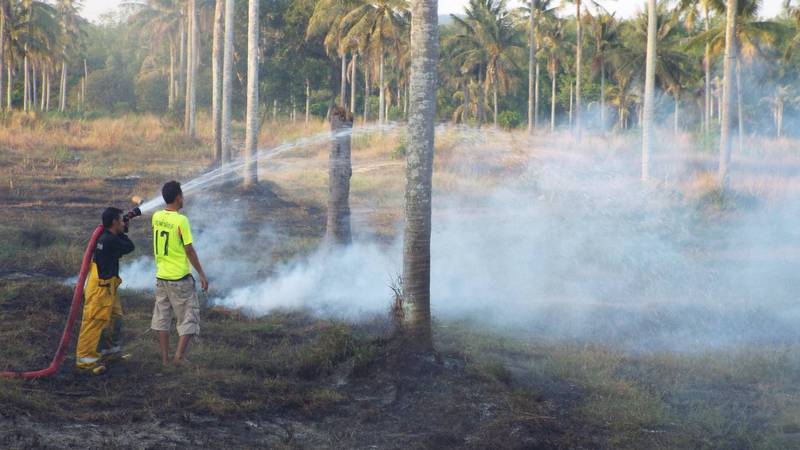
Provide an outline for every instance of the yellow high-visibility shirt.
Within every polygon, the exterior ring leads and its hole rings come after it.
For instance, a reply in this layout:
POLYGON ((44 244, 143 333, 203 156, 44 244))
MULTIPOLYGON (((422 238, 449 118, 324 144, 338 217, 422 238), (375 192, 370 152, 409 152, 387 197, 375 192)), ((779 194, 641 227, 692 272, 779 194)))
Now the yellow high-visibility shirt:
POLYGON ((193 243, 190 225, 187 217, 175 211, 162 210, 154 214, 152 218, 154 254, 157 268, 157 278, 170 281, 179 280, 191 273, 191 268, 184 246, 193 243))

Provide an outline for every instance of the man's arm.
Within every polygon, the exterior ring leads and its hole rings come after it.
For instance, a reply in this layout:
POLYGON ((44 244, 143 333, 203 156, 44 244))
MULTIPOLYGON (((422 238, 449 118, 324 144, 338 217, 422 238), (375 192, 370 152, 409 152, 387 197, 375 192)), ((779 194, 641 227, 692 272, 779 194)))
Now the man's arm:
POLYGON ((134 251, 135 247, 133 243, 126 234, 122 233, 122 234, 117 235, 113 242, 114 242, 115 251, 120 257, 128 254, 134 251))
POLYGON ((208 282, 198 257, 197 253, 194 249, 192 243, 184 246, 187 257, 194 268, 198 273, 200 277, 201 288, 205 291, 209 290, 208 289, 208 282))

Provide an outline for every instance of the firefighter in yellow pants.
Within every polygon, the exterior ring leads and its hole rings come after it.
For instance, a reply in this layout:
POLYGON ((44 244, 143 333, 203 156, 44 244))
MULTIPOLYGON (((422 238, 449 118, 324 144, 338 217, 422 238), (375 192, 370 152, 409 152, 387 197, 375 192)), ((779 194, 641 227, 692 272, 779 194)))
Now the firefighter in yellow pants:
POLYGON ((85 298, 83 316, 77 345, 76 364, 77 368, 93 374, 100 374, 106 371, 106 363, 121 356, 120 334, 123 312, 117 289, 121 283, 119 275, 119 259, 134 250, 134 246, 126 234, 126 227, 123 223, 121 210, 109 207, 103 214, 102 219, 105 230, 98 239, 85 290, 85 298))

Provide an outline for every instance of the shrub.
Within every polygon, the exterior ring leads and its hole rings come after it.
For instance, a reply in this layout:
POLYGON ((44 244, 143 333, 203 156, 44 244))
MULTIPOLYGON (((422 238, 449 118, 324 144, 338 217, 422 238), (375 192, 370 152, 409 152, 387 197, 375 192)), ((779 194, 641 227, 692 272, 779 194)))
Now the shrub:
POLYGON ((522 118, 521 114, 516 111, 506 110, 508 111, 503 111, 498 114, 498 123, 501 127, 506 129, 515 128, 519 126, 522 122, 522 118))
POLYGON ((165 112, 168 106, 168 78, 162 74, 152 72, 140 76, 136 81, 134 88, 135 93, 137 110, 142 111, 156 113, 161 113, 165 112))
POLYGON ((86 105, 89 109, 112 112, 119 112, 131 108, 131 105, 135 105, 136 100, 132 78, 122 71, 117 71, 106 69, 91 72, 86 80, 86 105))

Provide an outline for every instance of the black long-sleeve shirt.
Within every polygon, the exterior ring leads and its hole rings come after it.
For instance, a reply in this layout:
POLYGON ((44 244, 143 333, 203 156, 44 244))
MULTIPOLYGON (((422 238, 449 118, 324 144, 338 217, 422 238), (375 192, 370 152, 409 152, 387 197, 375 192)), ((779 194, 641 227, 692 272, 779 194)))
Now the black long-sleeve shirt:
POLYGON ((93 258, 98 268, 98 275, 100 279, 108 279, 119 275, 119 259, 123 256, 132 252, 135 247, 131 240, 124 234, 115 235, 106 229, 98 238, 93 258))

